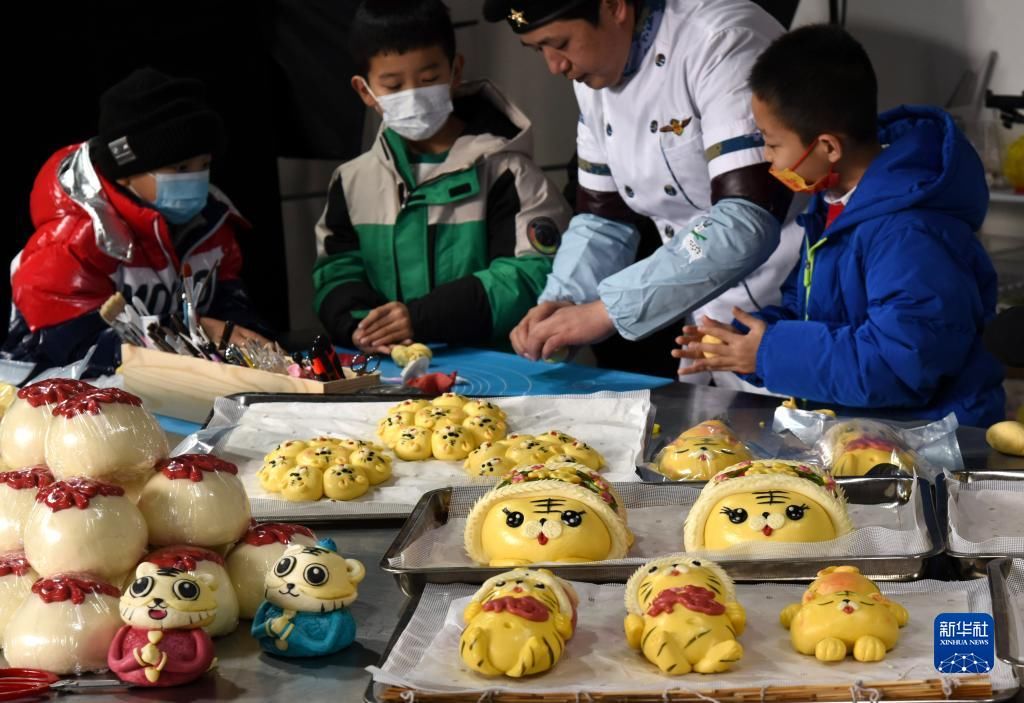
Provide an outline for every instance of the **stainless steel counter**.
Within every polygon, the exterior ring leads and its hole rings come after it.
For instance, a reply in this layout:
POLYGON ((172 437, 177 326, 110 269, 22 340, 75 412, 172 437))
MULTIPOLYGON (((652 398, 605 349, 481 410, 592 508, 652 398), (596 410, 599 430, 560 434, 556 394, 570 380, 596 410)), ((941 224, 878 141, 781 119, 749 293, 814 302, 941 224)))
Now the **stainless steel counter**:
MULTIPOLYGON (((130 689, 91 693, 82 698, 83 702, 156 700, 169 701, 272 701, 280 703, 310 703, 324 701, 339 703, 359 703, 369 680, 365 667, 377 663, 394 629, 405 600, 392 576, 377 569, 376 565, 396 534, 399 524, 382 527, 348 530, 316 528, 317 536, 333 538, 344 556, 360 560, 367 568, 366 578, 359 587, 360 597, 350 608, 357 622, 357 641, 351 647, 333 656, 311 659, 287 659, 273 657, 263 653, 249 633, 249 621, 242 621, 238 630, 226 637, 214 641, 219 664, 215 670, 190 685, 164 689, 130 689)), ((7 665, 0 656, 0 666, 7 665)))
MULTIPOLYGON (((217 670, 191 685, 170 689, 137 689, 89 695, 88 701, 168 700, 173 701, 279 701, 285 703, 311 703, 318 700, 339 703, 360 703, 370 677, 364 667, 377 663, 397 623, 405 600, 393 578, 375 567, 397 533, 401 523, 372 523, 373 527, 337 529, 314 527, 319 536, 331 536, 345 556, 355 558, 367 565, 367 576, 360 588, 360 598, 351 608, 357 623, 357 643, 340 654, 316 659, 292 660, 277 658, 262 653, 248 632, 247 623, 230 636, 215 641, 219 663, 217 670)), ((769 423, 779 399, 685 384, 673 384, 652 392, 658 410, 656 418, 665 436, 675 436, 679 431, 702 420, 727 412, 739 423, 769 423)), ((958 433, 967 468, 1024 468, 1024 459, 1002 456, 986 447, 983 430, 965 427, 958 433)))

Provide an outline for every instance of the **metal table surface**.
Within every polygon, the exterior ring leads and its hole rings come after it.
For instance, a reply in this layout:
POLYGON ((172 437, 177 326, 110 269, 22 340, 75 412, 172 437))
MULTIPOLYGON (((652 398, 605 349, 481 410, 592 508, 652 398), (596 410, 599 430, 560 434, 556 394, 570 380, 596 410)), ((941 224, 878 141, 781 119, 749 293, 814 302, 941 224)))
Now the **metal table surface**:
MULTIPOLYGON (((248 621, 243 621, 238 631, 215 642, 219 663, 217 671, 190 685, 167 689, 134 689, 103 693, 89 693, 89 701, 163 700, 168 701, 259 701, 360 703, 371 675, 364 668, 377 663, 392 634, 406 599, 393 578, 375 567, 399 531, 401 521, 342 529, 319 526, 314 528, 318 535, 334 538, 344 556, 355 558, 367 565, 367 576, 359 588, 360 598, 350 607, 357 622, 357 642, 345 651, 329 657, 291 660, 264 655, 248 632, 248 621)), ((651 391, 657 409, 656 420, 668 437, 700 421, 728 412, 742 422, 771 422, 771 414, 780 402, 777 398, 678 383, 651 391)), ((989 449, 984 441, 984 429, 963 427, 958 433, 967 468, 1024 468, 1024 459, 1003 456, 989 449)))

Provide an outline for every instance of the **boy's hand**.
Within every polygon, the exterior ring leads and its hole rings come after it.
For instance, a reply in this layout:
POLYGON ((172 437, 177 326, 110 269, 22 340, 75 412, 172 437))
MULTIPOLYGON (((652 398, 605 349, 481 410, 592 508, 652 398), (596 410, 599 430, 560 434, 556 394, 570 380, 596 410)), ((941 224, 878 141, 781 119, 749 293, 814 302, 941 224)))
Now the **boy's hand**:
MULTIPOLYGON (((250 340, 254 341, 261 345, 271 344, 272 342, 258 333, 238 325, 234 325, 232 332, 231 337, 228 341, 237 345, 241 345, 250 340)), ((213 343, 219 346, 225 329, 225 322, 214 318, 206 317, 201 317, 199 320, 200 324, 204 331, 213 343)))
POLYGON ((400 343, 411 344, 414 333, 408 308, 402 302, 389 302, 374 309, 360 322, 352 336, 353 343, 361 350, 368 353, 389 353, 393 345, 400 343))
POLYGON ((530 337, 530 332, 533 326, 547 319, 558 310, 574 304, 568 301, 548 301, 542 302, 530 309, 510 334, 510 340, 514 350, 518 355, 526 356, 530 337))
POLYGON ((748 333, 742 334, 733 327, 704 316, 700 326, 685 325, 676 341, 683 348, 672 351, 672 357, 695 359, 693 364, 680 370, 680 374, 684 375, 707 371, 731 371, 739 373, 753 373, 756 369, 757 352, 767 326, 765 322, 734 306, 732 311, 736 319, 749 328, 748 333), (700 343, 700 339, 705 335, 711 335, 721 340, 721 344, 700 343), (704 357, 705 352, 713 354, 710 358, 704 357))

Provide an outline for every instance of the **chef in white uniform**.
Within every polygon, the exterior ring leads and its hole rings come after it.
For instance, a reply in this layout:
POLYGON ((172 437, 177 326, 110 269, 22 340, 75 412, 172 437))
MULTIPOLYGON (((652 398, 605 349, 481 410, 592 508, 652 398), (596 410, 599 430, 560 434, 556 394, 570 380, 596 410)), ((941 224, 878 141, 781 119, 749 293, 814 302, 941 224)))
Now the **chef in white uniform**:
MULTIPOLYGON (((802 204, 793 203, 792 193, 769 174, 762 141, 751 114, 748 74, 756 58, 784 29, 750 0, 485 0, 484 15, 490 21, 506 20, 525 46, 539 50, 551 71, 572 79, 580 111, 577 139, 579 169, 578 212, 564 235, 541 299, 510 336, 516 351, 531 359, 548 358, 562 348, 595 342, 617 332, 628 340, 639 339, 691 315, 731 321, 733 305, 749 311, 780 301, 780 286, 797 261, 802 232, 792 220, 802 204), (652 218, 664 244, 646 260, 634 261, 639 237, 635 224, 638 215, 652 218)), ((715 375, 717 385, 759 391, 730 373, 715 375)))

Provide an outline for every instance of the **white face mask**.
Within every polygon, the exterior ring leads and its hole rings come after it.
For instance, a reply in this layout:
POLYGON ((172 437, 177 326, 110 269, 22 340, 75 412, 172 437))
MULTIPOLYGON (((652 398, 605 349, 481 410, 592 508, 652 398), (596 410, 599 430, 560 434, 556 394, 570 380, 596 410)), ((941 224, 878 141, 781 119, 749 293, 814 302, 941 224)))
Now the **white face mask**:
POLYGON ((380 96, 375 95, 364 80, 366 89, 382 109, 384 124, 404 138, 414 141, 420 141, 434 136, 443 126, 453 111, 450 84, 442 84, 411 89, 380 96))

